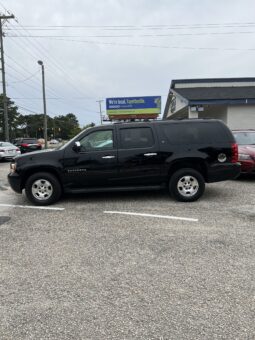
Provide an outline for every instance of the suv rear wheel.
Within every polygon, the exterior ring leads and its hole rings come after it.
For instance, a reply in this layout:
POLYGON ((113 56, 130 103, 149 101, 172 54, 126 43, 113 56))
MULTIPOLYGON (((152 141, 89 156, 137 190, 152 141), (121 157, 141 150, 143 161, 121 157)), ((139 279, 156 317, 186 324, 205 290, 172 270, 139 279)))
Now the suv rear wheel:
POLYGON ((205 182, 203 176, 197 170, 190 168, 185 168, 177 171, 173 174, 170 180, 169 185, 169 191, 173 198, 179 201, 186 202, 190 202, 195 201, 200 198, 203 194, 205 189, 205 182))
POLYGON ((49 205, 58 201, 61 195, 61 187, 59 182, 57 178, 53 175, 49 173, 43 172, 39 172, 41 173, 36 173, 30 176, 27 181, 25 186, 25 190, 27 198, 33 203, 37 205, 49 205))

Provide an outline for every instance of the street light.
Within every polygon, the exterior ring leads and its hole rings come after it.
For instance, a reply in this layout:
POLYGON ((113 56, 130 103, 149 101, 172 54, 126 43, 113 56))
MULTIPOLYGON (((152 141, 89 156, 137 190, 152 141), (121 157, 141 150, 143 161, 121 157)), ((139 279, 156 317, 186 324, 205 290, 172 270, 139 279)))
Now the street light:
POLYGON ((43 62, 44 61, 38 60, 38 64, 41 66, 42 70, 42 83, 43 99, 44 117, 44 135, 45 145, 45 149, 47 149, 47 118, 46 103, 45 86, 44 66, 43 62))

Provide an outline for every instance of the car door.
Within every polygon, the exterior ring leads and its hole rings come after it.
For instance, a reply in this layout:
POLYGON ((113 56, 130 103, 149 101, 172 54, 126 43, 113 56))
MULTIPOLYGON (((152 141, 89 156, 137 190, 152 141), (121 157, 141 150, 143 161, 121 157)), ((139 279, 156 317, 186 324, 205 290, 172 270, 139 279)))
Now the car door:
POLYGON ((63 161, 64 173, 64 185, 66 189, 78 189, 102 187, 108 187, 114 185, 114 180, 117 176, 117 153, 115 129, 114 127, 101 127, 98 129, 93 129, 81 136, 72 142, 65 152, 63 161), (75 141, 80 141, 80 149, 75 149, 74 146, 75 141))
POLYGON ((126 186, 139 186, 160 184, 161 180, 160 174, 161 166, 158 151, 158 142, 152 125, 142 124, 144 125, 128 126, 122 125, 118 127, 118 136, 119 146, 118 155, 119 171, 118 184, 126 186))

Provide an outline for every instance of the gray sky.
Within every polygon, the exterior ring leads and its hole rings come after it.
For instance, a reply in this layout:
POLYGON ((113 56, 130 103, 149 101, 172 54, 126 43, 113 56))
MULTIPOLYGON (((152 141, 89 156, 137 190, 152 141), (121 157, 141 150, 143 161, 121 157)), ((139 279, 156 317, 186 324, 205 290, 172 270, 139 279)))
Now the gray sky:
POLYGON ((161 95, 163 111, 171 79, 217 77, 255 77, 255 14, 255 0, 171 0, 43 0, 0 0, 0 9, 3 14, 6 8, 17 17, 18 23, 12 20, 5 27, 6 76, 8 81, 7 94, 14 99, 21 112, 26 112, 22 107, 37 112, 42 112, 40 68, 36 60, 43 59, 46 70, 46 85, 48 114, 52 116, 72 112, 78 116, 81 125, 92 122, 99 123, 98 105, 97 100, 109 97, 161 95))

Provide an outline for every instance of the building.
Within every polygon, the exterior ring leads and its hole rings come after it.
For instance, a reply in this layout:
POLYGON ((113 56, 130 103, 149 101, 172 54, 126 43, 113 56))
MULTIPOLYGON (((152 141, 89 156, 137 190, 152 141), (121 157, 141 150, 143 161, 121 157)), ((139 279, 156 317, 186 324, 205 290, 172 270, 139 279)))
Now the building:
POLYGON ((213 118, 222 120, 232 129, 251 128, 255 128, 255 78, 220 78, 216 79, 194 79, 172 80, 164 112, 163 119, 199 118, 213 118))

